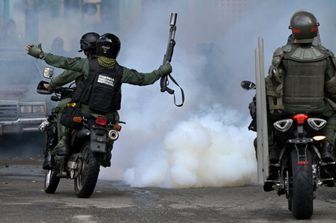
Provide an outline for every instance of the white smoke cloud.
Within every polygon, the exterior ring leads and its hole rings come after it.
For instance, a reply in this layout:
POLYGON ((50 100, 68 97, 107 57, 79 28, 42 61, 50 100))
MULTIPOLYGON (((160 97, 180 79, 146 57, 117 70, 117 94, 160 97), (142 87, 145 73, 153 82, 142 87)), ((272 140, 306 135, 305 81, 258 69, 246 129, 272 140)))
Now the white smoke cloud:
POLYGON ((171 131, 167 133, 162 144, 162 150, 145 152, 140 154, 134 167, 128 169, 125 174, 125 180, 133 186, 188 187, 219 186, 237 186, 249 184, 255 180, 256 165, 254 150, 249 142, 251 142, 254 134, 248 133, 245 126, 236 126, 241 121, 235 111, 225 111, 219 107, 215 107, 203 115, 196 115, 187 120, 180 123, 171 131))

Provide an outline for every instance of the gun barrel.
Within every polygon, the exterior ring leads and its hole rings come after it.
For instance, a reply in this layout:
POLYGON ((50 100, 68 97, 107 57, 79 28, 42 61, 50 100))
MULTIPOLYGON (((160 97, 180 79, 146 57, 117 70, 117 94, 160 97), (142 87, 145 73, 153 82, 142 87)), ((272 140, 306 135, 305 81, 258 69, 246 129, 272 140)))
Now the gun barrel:
POLYGON ((170 26, 175 26, 176 24, 177 17, 177 13, 171 13, 170 22, 170 26))
MULTIPOLYGON (((166 52, 163 59, 163 64, 168 63, 166 62, 171 62, 172 57, 174 49, 175 43, 175 37, 176 29, 177 13, 171 13, 170 22, 170 28, 169 32, 168 41, 166 52)), ((161 92, 165 92, 166 91, 170 94, 174 94, 174 90, 169 88, 168 85, 168 77, 167 76, 161 77, 160 83, 161 91, 161 92)))

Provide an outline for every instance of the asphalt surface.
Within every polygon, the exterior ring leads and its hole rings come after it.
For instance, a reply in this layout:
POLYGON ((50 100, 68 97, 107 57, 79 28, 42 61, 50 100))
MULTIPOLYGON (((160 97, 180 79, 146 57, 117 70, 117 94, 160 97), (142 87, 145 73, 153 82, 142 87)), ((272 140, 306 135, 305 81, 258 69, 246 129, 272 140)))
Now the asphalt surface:
MULTIPOLYGON (((64 179, 60 181, 60 185, 55 194, 47 194, 42 191, 43 186, 44 174, 39 165, 41 159, 29 158, 23 159, 0 159, 0 222, 35 222, 82 222, 86 223, 103 222, 116 222, 120 223, 137 222, 258 222, 296 222, 287 208, 287 201, 284 196, 278 197, 274 192, 264 193, 260 187, 254 186, 223 188, 200 188, 178 189, 146 188, 133 188, 120 181, 98 181, 94 194, 88 199, 80 199, 75 196, 73 189, 73 181, 64 179)), ((315 199, 313 219, 299 222, 336 222, 336 188, 320 188, 315 199)))

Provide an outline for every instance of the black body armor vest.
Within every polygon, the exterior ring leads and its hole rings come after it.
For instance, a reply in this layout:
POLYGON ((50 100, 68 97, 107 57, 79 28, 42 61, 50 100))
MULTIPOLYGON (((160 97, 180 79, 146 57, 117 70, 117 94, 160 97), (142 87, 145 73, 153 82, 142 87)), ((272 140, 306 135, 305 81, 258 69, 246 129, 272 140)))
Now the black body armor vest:
POLYGON ((122 82, 123 68, 117 64, 112 68, 106 68, 99 65, 97 59, 89 60, 89 76, 83 83, 82 89, 80 95, 79 101, 80 103, 88 105, 90 109, 98 113, 103 114, 115 111, 120 109, 121 105, 121 86, 122 82))
POLYGON ((314 47, 314 49, 306 49, 299 47, 284 55, 284 64, 285 70, 283 92, 283 101, 285 110, 292 112, 319 112, 324 106, 325 73, 327 68, 327 63, 326 59, 328 55, 314 47), (314 54, 314 50, 319 55, 309 55, 314 54))

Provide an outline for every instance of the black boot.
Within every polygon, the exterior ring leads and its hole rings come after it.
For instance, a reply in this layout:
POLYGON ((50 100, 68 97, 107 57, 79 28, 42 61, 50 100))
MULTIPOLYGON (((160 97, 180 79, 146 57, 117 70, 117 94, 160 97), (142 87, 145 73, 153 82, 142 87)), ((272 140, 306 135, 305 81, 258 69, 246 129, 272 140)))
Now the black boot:
MULTIPOLYGON (((278 149, 277 144, 273 143, 275 144, 269 145, 269 153, 270 169, 272 166, 276 166, 279 162, 279 153, 278 149)), ((271 168, 270 171, 271 173, 271 168)))
POLYGON ((333 153, 333 145, 328 142, 326 142, 323 147, 321 151, 321 155, 322 161, 326 163, 326 164, 330 163, 335 162, 335 159, 333 153))
POLYGON ((102 166, 106 167, 110 167, 111 165, 111 160, 112 156, 111 152, 106 152, 105 157, 104 155, 104 160, 103 158, 101 165, 102 163, 102 166))
POLYGON ((107 150, 102 161, 102 166, 106 167, 110 167, 111 165, 112 152, 111 154, 113 147, 113 142, 112 142, 108 144, 106 150, 107 150))
POLYGON ((59 141, 53 150, 52 153, 57 156, 66 156, 68 152, 67 143, 67 137, 63 136, 59 141))
POLYGON ((332 172, 333 172, 332 169, 333 168, 335 167, 331 167, 334 165, 329 165, 325 166, 322 166, 320 172, 321 182, 322 180, 323 184, 329 187, 333 187, 335 184, 333 178, 334 178, 332 172))
POLYGON ((45 154, 43 162, 42 167, 44 170, 48 170, 51 169, 51 156, 48 152, 47 154, 45 154))
POLYGON ((273 187, 274 184, 278 181, 279 181, 279 179, 278 168, 277 168, 274 166, 270 166, 269 173, 269 175, 266 180, 264 184, 264 191, 267 192, 274 190, 273 187))
POLYGON ((321 171, 320 175, 322 180, 325 185, 330 186, 334 186, 334 182, 336 178, 335 163, 335 159, 333 153, 333 145, 328 142, 326 142, 323 147, 321 151, 321 157, 324 164, 321 167, 321 171), (332 180, 333 178, 334 180, 334 181, 332 180))
POLYGON ((270 164, 269 171, 269 175, 267 178, 267 179, 264 184, 264 191, 266 192, 271 191, 273 190, 273 186, 278 180, 279 182, 279 172, 278 174, 279 168, 279 164, 278 166, 279 161, 279 157, 276 144, 274 144, 269 146, 269 156, 270 164))

